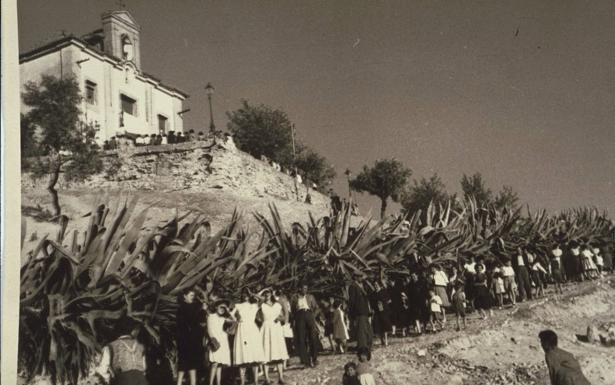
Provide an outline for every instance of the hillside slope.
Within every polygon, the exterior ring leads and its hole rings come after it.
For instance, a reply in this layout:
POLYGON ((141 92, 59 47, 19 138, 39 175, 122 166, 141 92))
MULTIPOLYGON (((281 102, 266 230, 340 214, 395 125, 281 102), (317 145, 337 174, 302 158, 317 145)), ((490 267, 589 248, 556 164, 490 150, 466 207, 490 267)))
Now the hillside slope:
MULTIPOLYGON (((210 148, 210 144, 197 142, 178 145, 154 146, 118 153, 114 151, 105 154, 106 170, 113 169, 113 171, 93 176, 83 183, 70 184, 61 179, 58 185, 60 202, 64 214, 69 217, 69 230, 85 226, 89 218, 83 216, 102 202, 115 206, 132 196, 139 197, 138 209, 148 209, 148 218, 146 224, 154 225, 170 219, 178 213, 190 211, 203 214, 210 221, 213 230, 217 230, 231 218, 234 209, 244 212, 244 219, 248 225, 255 226, 254 212, 269 213, 269 204, 275 204, 285 224, 308 221, 310 211, 318 218, 329 214, 329 198, 313 189, 309 190, 312 200, 311 204, 305 204, 306 187, 300 185, 296 192, 294 179, 285 173, 276 170, 268 164, 230 146, 217 145, 210 148)), ((45 188, 46 180, 33 180, 25 174, 22 181, 22 213, 26 223, 26 250, 45 234, 56 232, 56 226, 43 219, 49 218, 50 198, 45 188)))

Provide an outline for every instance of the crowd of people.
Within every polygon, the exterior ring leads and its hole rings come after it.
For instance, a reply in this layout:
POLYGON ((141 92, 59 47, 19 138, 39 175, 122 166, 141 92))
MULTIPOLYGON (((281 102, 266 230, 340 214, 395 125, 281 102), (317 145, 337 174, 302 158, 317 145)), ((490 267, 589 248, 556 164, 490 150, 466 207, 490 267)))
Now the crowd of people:
MULTIPOLYGON (((478 256, 468 255, 455 261, 446 258, 440 263, 414 256, 416 268, 407 276, 369 282, 357 275, 342 293, 312 293, 308 283, 303 283, 296 292, 284 292, 280 287, 266 288, 256 294, 245 288, 239 301, 224 300, 211 281, 203 288, 198 286, 185 290, 179 299, 179 307, 176 315, 177 385, 182 385, 185 379, 191 385, 197 385, 202 369, 207 369, 208 384, 234 383, 237 376, 241 385, 248 380, 257 384, 262 374, 266 384, 272 383, 271 368, 277 370, 277 383, 285 383, 285 372, 290 355, 297 355, 302 368, 317 367, 319 355, 326 347, 333 354, 344 354, 350 351, 350 341, 359 361, 345 364, 342 383, 368 385, 376 383, 369 367, 375 337, 381 340, 381 346, 387 346, 392 335, 403 337, 425 333, 436 333, 447 327, 447 315, 453 314, 456 319, 456 331, 466 327, 466 315, 471 312, 478 314, 480 319, 488 319, 495 309, 544 296, 546 285, 553 285, 556 293, 561 293, 564 283, 598 279, 613 272, 613 257, 608 247, 594 247, 585 241, 557 245, 545 256, 528 247, 520 247, 512 257, 502 261, 486 260, 478 256)), ((129 329, 120 327, 122 336, 108 347, 114 357, 106 367, 118 366, 122 375, 112 380, 116 384, 147 384, 145 360, 138 358, 144 349, 135 341, 132 345, 129 329)), ((553 336, 547 335, 547 342, 552 344, 553 336)))
POLYGON ((212 139, 212 134, 199 131, 198 133, 194 130, 190 130, 185 134, 182 132, 168 131, 168 133, 150 134, 119 134, 110 138, 109 140, 105 140, 103 144, 103 150, 115 150, 127 146, 134 147, 160 145, 184 143, 188 142, 205 141, 212 139))

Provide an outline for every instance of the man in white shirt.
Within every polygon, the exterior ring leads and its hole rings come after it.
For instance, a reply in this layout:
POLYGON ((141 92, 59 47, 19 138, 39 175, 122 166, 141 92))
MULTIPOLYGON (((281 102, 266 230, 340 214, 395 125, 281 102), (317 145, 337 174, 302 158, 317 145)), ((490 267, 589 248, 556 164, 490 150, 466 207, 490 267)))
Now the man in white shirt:
POLYGON ((467 261, 464 265, 464 270, 468 273, 472 274, 476 274, 476 267, 475 269, 476 264, 473 256, 469 256, 467 261))
POLYGON ((512 304, 515 305, 516 303, 516 292, 517 288, 515 280, 515 272, 512 266, 512 262, 509 258, 505 263, 501 270, 504 281, 505 289, 507 293, 512 304))
POLYGON ((291 303, 295 322, 295 331, 298 354, 303 365, 313 367, 318 364, 318 355, 320 343, 318 334, 319 334, 316 324, 316 319, 321 313, 320 308, 314 296, 308 293, 308 284, 302 284, 300 292, 293 296, 291 303))

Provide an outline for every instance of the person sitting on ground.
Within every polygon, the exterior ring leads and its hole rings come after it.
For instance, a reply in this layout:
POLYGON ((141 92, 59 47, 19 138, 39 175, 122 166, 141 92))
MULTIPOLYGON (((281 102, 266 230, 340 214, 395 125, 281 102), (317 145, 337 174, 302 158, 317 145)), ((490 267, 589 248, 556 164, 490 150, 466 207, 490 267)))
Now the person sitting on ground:
POLYGON ((168 140, 168 138, 166 134, 163 134, 161 140, 161 144, 165 145, 169 143, 168 140))
POLYGON ((551 385, 591 385, 583 373, 579 363, 572 354, 558 347, 558 336, 553 330, 542 330, 538 336, 545 354, 545 359, 548 369, 551 382, 551 385))
POLYGON ((353 362, 348 362, 344 367, 344 374, 342 378, 342 385, 360 385, 359 379, 357 375, 357 367, 355 363, 353 362))
POLYGON ((148 135, 142 135, 142 137, 143 145, 147 146, 151 144, 151 137, 148 135))
POLYGON ((370 357, 370 353, 367 348, 360 348, 357 353, 359 362, 357 366, 357 376, 361 385, 375 385, 375 380, 372 373, 371 368, 369 364, 370 357))

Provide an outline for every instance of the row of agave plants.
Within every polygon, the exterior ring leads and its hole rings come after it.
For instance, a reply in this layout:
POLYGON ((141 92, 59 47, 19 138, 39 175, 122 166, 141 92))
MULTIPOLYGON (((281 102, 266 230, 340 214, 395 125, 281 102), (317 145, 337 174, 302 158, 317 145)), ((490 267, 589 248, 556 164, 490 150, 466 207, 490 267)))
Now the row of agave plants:
POLYGON ((39 375, 49 376, 54 382, 75 384, 87 374, 102 346, 110 340, 116 321, 125 315, 142 324, 147 344, 172 355, 174 343, 174 320, 178 296, 185 288, 212 282, 229 298, 237 298, 243 287, 255 291, 265 286, 276 285, 291 291, 302 281, 309 281, 315 291, 326 293, 341 292, 349 281, 362 277, 369 282, 382 277, 408 274, 414 267, 411 256, 420 255, 431 261, 455 259, 459 256, 471 254, 491 258, 509 257, 520 246, 533 247, 537 253, 545 253, 557 243, 578 239, 604 244, 613 242, 614 228, 606 214, 587 207, 550 216, 544 211, 535 212, 477 207, 473 200, 454 207, 430 206, 425 215, 401 216, 378 222, 352 218, 350 205, 327 217, 315 218, 310 215, 307 222, 286 226, 275 207, 271 205, 269 215, 253 214, 260 225, 258 230, 248 229, 238 212, 234 212, 232 218, 220 231, 213 233, 208 221, 200 215, 189 213, 171 219, 159 226, 145 226, 148 210, 136 211, 137 199, 131 199, 114 209, 102 204, 89 214, 89 223, 85 229, 67 234, 67 220, 61 221, 56 235, 43 238, 36 248, 25 253, 26 261, 21 270, 20 327, 19 334, 19 367, 27 378, 39 375))

